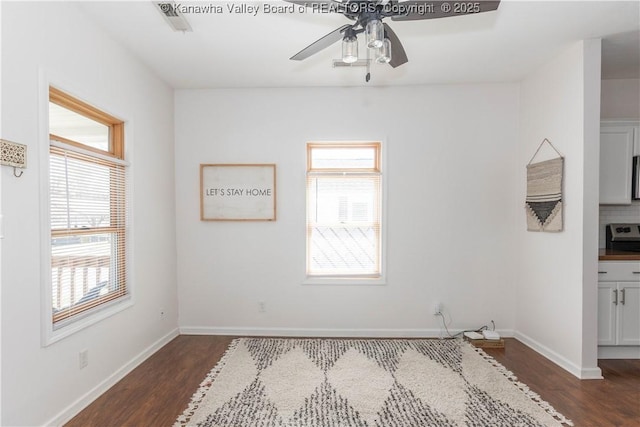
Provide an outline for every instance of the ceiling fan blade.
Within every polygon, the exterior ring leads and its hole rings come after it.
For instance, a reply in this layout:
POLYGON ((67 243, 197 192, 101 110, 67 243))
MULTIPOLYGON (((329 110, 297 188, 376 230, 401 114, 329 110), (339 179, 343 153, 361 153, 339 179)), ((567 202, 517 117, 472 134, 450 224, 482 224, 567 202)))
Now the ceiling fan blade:
POLYGON ((351 27, 351 25, 346 24, 331 32, 321 38, 305 48, 290 58, 292 60, 303 60, 311 56, 335 43, 343 38, 343 34, 345 30, 351 27))
POLYGON ((499 0, 493 1, 479 1, 470 3, 466 2, 434 1, 414 0, 399 2, 395 5, 397 10, 391 18, 393 21, 404 21, 434 19, 488 12, 498 9, 500 2, 499 0))
POLYGON ((388 64, 395 68, 409 61, 408 60, 406 53, 398 37, 388 25, 385 22, 384 25, 385 37, 389 39, 391 43, 391 60, 388 64))

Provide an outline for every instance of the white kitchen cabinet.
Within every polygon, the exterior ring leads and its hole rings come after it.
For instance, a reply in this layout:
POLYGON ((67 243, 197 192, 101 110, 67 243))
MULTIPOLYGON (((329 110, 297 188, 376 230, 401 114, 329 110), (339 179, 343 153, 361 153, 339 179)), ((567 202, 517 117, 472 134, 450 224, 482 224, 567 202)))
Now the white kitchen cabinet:
POLYGON ((640 262, 633 261, 599 262, 598 305, 598 344, 602 346, 640 346, 640 262))
POLYGON ((617 282, 598 282, 598 345, 616 345, 617 341, 616 332, 616 325, 617 305, 614 305, 614 292, 617 288, 617 282))
POLYGON ((618 122, 602 122, 600 133, 600 204, 631 204, 632 162, 634 147, 639 136, 639 125, 622 125, 618 122))

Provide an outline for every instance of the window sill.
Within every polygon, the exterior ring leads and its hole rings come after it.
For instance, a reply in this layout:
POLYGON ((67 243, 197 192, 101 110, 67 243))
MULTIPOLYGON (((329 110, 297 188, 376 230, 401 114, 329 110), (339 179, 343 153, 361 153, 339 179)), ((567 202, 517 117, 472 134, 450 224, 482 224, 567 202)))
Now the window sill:
MULTIPOLYGON (((49 320, 45 326, 42 345, 45 347, 50 345, 86 328, 118 313, 132 306, 134 302, 130 294, 109 303, 99 306, 83 315, 82 314, 75 318, 60 322, 60 324, 54 326, 49 320)), ((50 320, 52 316, 44 316, 50 320)))
POLYGON ((304 285, 332 285, 347 286, 351 285, 358 286, 382 286, 386 285, 386 280, 384 277, 374 278, 366 278, 328 277, 312 277, 308 276, 302 283, 304 285))

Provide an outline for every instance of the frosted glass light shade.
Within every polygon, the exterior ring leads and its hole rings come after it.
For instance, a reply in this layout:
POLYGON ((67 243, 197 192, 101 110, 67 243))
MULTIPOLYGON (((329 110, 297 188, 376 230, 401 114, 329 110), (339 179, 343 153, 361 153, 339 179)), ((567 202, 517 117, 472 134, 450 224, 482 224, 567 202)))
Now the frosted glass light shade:
POLYGON ((356 37, 344 37, 342 44, 342 60, 346 63, 352 63, 358 61, 358 43, 356 37))
POLYGON ((379 63, 390 63, 392 56, 391 47, 391 43, 389 39, 385 38, 383 42, 382 47, 375 52, 377 53, 376 60, 379 63))
POLYGON ((369 48, 381 48, 383 44, 384 36, 384 28, 383 24, 380 20, 374 19, 367 22, 365 29, 366 43, 369 48))

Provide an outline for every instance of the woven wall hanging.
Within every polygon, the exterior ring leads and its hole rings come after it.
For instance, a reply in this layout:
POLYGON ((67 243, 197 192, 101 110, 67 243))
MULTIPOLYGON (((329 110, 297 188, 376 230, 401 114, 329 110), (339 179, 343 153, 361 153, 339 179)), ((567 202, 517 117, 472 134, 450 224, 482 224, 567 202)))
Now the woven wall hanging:
POLYGON ((563 172, 564 158, 548 139, 544 139, 527 165, 527 191, 525 207, 528 231, 558 232, 563 230, 563 172), (539 162, 532 163, 545 143, 547 144, 557 153, 559 157, 539 162))

